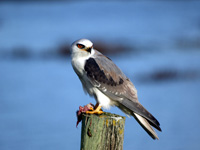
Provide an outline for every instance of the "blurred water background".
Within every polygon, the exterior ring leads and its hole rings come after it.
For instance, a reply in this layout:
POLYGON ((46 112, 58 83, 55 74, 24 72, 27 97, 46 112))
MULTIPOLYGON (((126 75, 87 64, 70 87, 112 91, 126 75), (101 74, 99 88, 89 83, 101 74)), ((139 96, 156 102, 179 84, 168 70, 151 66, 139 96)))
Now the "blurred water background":
MULTIPOLYGON (((0 8, 0 150, 55 150, 80 149, 81 124, 76 129, 76 111, 80 105, 84 105, 90 102, 95 103, 93 99, 85 95, 80 82, 73 70, 70 63, 69 48, 71 43, 80 38, 87 38, 94 42, 94 47, 110 57, 134 83, 138 91, 139 101, 159 120, 163 132, 158 133, 160 141, 153 141, 137 123, 133 118, 126 118, 124 145, 124 149, 148 150, 199 150, 200 146, 200 100, 199 96, 200 88, 200 1, 180 0, 172 1, 119 1, 45 1, 0 1, 0 8)), ((111 108, 110 112, 119 114, 124 116, 124 114, 116 108, 111 108)))

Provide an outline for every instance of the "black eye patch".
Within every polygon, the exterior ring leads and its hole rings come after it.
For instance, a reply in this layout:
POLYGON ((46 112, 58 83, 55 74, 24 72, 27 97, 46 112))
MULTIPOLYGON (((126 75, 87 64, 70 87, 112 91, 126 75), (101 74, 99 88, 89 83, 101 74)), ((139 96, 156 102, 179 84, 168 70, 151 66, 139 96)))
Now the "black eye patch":
POLYGON ((82 44, 76 44, 77 47, 81 49, 84 49, 86 47, 82 44))

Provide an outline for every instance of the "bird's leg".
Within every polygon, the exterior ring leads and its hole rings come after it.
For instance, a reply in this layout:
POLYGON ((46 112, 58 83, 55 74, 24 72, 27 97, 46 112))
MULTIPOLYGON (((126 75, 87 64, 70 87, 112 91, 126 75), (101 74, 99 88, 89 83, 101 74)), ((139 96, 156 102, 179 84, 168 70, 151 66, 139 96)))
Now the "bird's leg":
POLYGON ((92 111, 86 111, 86 114, 102 114, 103 112, 101 109, 101 105, 100 107, 99 103, 97 103, 94 108, 93 110, 92 109, 89 110, 92 110, 92 111))
POLYGON ((99 103, 97 102, 94 107, 95 110, 99 105, 99 103))
POLYGON ((88 109, 91 111, 92 111, 98 107, 99 105, 98 101, 95 105, 96 106, 92 106, 88 109))

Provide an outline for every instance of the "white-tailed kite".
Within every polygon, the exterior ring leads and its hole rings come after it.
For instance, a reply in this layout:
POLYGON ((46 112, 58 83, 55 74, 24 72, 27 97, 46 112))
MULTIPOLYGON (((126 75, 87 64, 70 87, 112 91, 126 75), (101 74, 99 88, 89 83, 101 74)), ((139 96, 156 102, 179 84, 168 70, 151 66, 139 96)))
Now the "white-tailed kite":
POLYGON ((75 41, 72 45, 71 49, 72 65, 74 70, 78 76, 82 83, 84 90, 96 99, 97 103, 94 111, 88 111, 85 113, 96 114, 102 114, 103 112, 101 109, 101 107, 108 109, 111 106, 116 106, 128 115, 132 115, 148 134, 154 139, 158 139, 158 137, 152 126, 156 128, 157 130, 161 131, 160 125, 154 116, 150 113, 139 103, 137 95, 137 91, 132 83, 124 74, 112 61, 112 60, 102 54, 93 48, 93 44, 90 40, 86 39, 82 39, 75 41))

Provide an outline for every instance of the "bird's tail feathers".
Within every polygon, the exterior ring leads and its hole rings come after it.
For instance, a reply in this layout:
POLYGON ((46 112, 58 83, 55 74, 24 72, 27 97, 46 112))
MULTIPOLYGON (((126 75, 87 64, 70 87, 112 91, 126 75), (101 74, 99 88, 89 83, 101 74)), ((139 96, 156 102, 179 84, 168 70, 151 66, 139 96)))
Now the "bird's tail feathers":
POLYGON ((143 117, 133 112, 133 116, 137 121, 149 135, 154 139, 159 139, 156 133, 147 120, 143 117))

